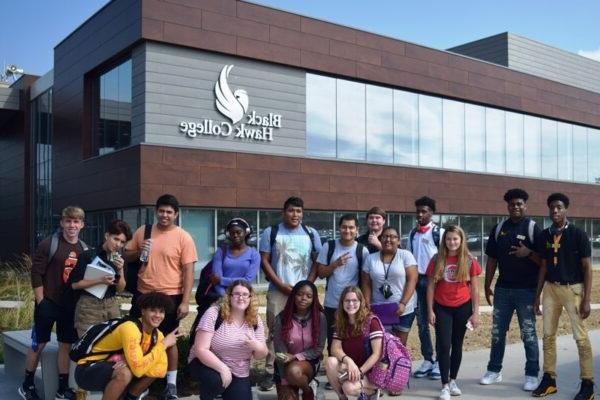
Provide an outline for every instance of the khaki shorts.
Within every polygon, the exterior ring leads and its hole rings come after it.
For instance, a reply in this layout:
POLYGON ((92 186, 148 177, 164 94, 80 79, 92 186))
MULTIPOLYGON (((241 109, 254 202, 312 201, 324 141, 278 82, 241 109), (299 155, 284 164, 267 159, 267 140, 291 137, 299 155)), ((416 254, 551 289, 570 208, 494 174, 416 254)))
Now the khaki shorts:
POLYGON ((103 322, 110 319, 122 317, 121 316, 119 304, 116 297, 112 297, 104 299, 99 299, 94 296, 82 294, 79 299, 76 305, 75 312, 74 325, 77 331, 78 336, 81 337, 90 326, 103 322))

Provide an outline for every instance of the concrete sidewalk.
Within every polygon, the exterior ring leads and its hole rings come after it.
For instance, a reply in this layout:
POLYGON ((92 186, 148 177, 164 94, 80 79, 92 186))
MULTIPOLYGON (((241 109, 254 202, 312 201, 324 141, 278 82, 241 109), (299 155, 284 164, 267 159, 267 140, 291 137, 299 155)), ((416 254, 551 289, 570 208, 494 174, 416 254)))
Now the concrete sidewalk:
MULTIPOLYGON (((531 398, 530 394, 522 390, 524 363, 525 358, 522 344, 507 345, 505 356, 502 383, 488 386, 479 385, 478 381, 485 371, 489 355, 489 350, 479 350, 464 353, 461 367, 457 381, 464 394, 454 399, 472 400, 486 398, 486 399, 531 398)), ((571 335, 559 337, 557 341, 558 364, 557 369, 558 393, 548 398, 554 400, 561 400, 572 399, 579 389, 579 369, 577 348, 571 335)), ((441 382, 424 379, 416 379, 412 378, 410 384, 410 388, 400 397, 392 398, 386 395, 381 399, 438 399, 441 382)), ((0 400, 20 400, 16 390, 20 383, 5 376, 3 364, 0 368, 0 400)), ((594 353, 594 363, 595 381, 600 383, 600 330, 590 331, 590 339, 594 353)), ((263 400, 276 400, 276 391, 258 392, 258 399, 263 400)), ((336 400, 337 396, 331 391, 325 391, 327 400, 336 400)), ((183 400, 198 399, 198 396, 179 397, 183 400)), ((467 335, 482 334, 482 332, 467 332, 467 335)), ((421 365, 419 361, 414 363, 414 369, 421 365)), ((324 383, 326 378, 320 375, 319 380, 324 383)), ((542 346, 540 341, 540 354, 542 346)))

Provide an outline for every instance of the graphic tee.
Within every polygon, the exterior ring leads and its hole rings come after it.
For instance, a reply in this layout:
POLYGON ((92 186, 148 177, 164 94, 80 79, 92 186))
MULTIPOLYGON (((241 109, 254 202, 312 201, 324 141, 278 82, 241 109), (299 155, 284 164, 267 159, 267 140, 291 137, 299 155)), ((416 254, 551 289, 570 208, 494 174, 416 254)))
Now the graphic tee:
MULTIPOLYGON (((458 256, 448 256, 445 263, 443 279, 437 282, 435 286, 434 299, 438 304, 449 307, 457 307, 462 305, 469 301, 471 297, 470 292, 470 281, 464 282, 460 282, 456 280, 458 256)), ((472 256, 472 260, 469 273, 472 279, 481 274, 481 267, 476 258, 472 256)), ((435 258, 432 258, 427 269, 427 276, 432 279, 435 273, 435 258)))

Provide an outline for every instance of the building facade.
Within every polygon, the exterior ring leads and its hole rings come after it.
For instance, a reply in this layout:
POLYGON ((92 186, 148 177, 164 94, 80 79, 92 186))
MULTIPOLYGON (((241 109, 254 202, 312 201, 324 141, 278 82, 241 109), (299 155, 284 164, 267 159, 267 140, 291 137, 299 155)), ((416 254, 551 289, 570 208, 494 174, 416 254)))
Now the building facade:
MULTIPOLYGON (((481 258, 488 231, 507 213, 502 194, 511 187, 522 187, 530 193, 529 212, 542 224, 548 224, 545 200, 549 193, 562 190, 572 198, 571 221, 587 230, 594 243, 594 263, 600 263, 600 169, 600 93, 466 57, 242 1, 192 1, 118 0, 110 2, 56 46, 51 86, 34 90, 36 97, 19 88, 27 103, 30 127, 22 127, 25 172, 20 185, 24 204, 33 204, 34 214, 24 217, 6 212, 2 219, 5 225, 20 218, 29 226, 18 243, 2 252, 29 251, 39 238, 50 232, 61 207, 79 203, 88 213, 85 237, 92 243, 99 241, 105 225, 118 216, 137 226, 152 219, 154 200, 163 193, 173 193, 181 202, 180 224, 193 235, 203 264, 223 238, 223 227, 229 218, 242 215, 258 232, 279 220, 282 203, 292 194, 303 197, 306 207, 305 222, 318 229, 324 240, 334 237, 339 214, 353 211, 360 216, 375 204, 389 211, 388 221, 405 237, 414 225, 414 200, 424 194, 437 199, 440 223, 460 223, 468 234, 471 251, 481 258)), ((10 136, 5 124, 0 129, 3 144, 10 136)))

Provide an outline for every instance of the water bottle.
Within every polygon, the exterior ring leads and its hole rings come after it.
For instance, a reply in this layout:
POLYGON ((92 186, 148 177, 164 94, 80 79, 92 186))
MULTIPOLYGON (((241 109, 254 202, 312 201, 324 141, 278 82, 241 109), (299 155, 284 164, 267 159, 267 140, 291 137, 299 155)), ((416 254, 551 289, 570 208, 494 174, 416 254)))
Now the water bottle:
POLYGON ((148 262, 149 254, 150 256, 150 251, 148 248, 144 247, 141 252, 139 258, 140 262, 144 264, 148 262))

